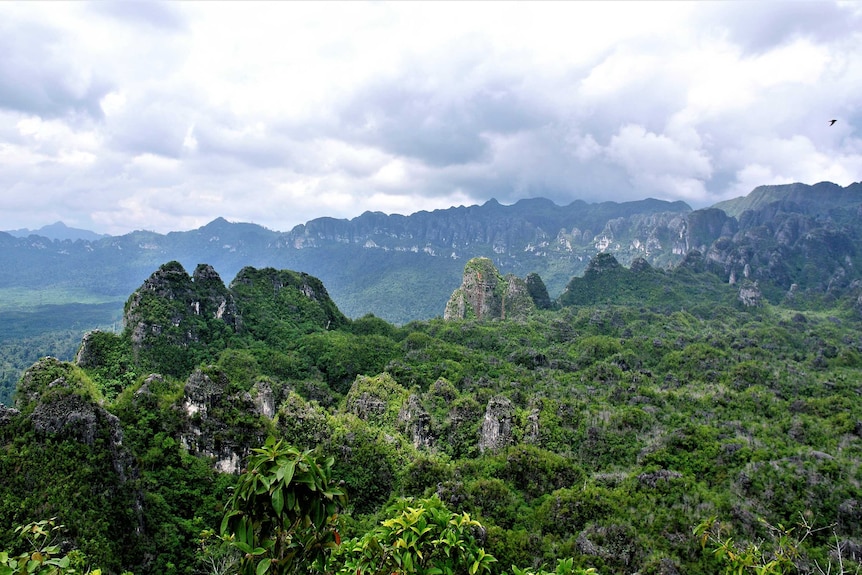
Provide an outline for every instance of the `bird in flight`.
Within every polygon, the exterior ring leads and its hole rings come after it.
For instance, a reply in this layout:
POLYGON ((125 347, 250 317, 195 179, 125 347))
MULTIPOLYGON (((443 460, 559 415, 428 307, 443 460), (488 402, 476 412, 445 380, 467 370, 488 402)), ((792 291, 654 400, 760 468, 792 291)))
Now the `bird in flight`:
POLYGON ((833 120, 830 120, 829 124, 830 126, 835 124, 838 121, 835 119, 831 119, 833 120))

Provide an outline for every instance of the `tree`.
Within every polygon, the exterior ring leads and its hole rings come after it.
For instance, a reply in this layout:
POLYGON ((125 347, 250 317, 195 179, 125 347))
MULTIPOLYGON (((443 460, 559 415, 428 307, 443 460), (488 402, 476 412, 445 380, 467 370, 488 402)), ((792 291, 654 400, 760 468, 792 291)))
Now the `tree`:
POLYGON ((308 572, 321 565, 328 551, 339 543, 340 538, 335 526, 339 505, 346 499, 342 490, 332 485, 331 476, 332 458, 322 460, 311 451, 301 451, 270 436, 262 448, 253 449, 245 471, 241 476, 227 505, 220 532, 242 555, 239 573, 245 575, 282 574, 308 572))

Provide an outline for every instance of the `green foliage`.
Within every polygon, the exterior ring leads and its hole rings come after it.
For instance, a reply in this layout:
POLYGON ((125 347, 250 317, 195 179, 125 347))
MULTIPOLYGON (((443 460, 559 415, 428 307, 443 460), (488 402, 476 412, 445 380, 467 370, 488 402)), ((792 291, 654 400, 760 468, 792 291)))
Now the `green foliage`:
POLYGON ((26 524, 15 528, 15 532, 20 538, 24 550, 17 554, 6 551, 0 551, 0 575, 101 575, 101 569, 89 569, 85 555, 79 551, 75 550, 64 552, 59 540, 64 527, 56 524, 56 518, 26 524))
POLYGON ((315 402, 307 402, 296 392, 290 391, 278 409, 278 427, 284 440, 288 443, 303 449, 309 448, 329 442, 332 433, 327 412, 315 402))
POLYGON ((95 331, 85 335, 84 350, 87 354, 81 357, 81 364, 88 369, 90 374, 103 396, 107 398, 113 398, 137 379, 135 364, 130 341, 113 332, 95 331))
POLYGON ((584 478, 584 472, 577 464, 570 459, 529 445, 517 445, 510 448, 503 453, 492 458, 490 463, 495 467, 500 466, 495 472, 508 481, 529 499, 537 498, 561 488, 568 487, 581 483, 584 478))
POLYGON ((384 428, 395 429, 400 410, 409 397, 409 392, 405 389, 388 373, 383 373, 372 377, 358 375, 346 396, 346 404, 348 409, 371 424, 384 428))
POLYGON ((399 468, 402 461, 392 437, 383 430, 369 425, 360 419, 350 414, 346 414, 331 420, 331 452, 335 459, 333 474, 343 481, 350 498, 352 512, 359 515, 371 514, 378 510, 389 498, 394 490, 399 468))
POLYGON ((592 568, 580 568, 575 566, 573 558, 559 559, 555 571, 548 571, 544 569, 520 569, 512 565, 512 575, 596 575, 596 570, 592 568))
POLYGON ((247 267, 241 270, 230 286, 236 300, 238 312, 242 318, 241 333, 248 338, 265 342, 277 347, 288 343, 293 337, 321 329, 335 329, 346 325, 348 321, 331 300, 321 281, 307 274, 270 268, 258 269, 247 267))
MULTIPOLYGON (((120 566, 133 566, 138 549, 132 543, 134 537, 127 526, 138 524, 132 484, 123 482, 115 466, 123 463, 112 457, 110 431, 97 411, 92 445, 87 445, 59 430, 55 433, 37 432, 30 421, 23 417, 0 427, 0 443, 4 446, 0 460, 0 476, 4 477, 0 491, 0 525, 9 526, 0 530, 0 549, 19 549, 19 533, 12 533, 12 525, 31 524, 36 517, 56 517, 68 527, 63 532, 63 539, 73 542, 77 548, 95 563, 112 572, 121 572, 120 566)), ((43 525, 43 530, 50 531, 50 527, 43 525)), ((53 535, 59 535, 59 530, 54 530, 53 535)))
POLYGON ((338 536, 335 529, 338 507, 344 500, 344 493, 332 484, 331 477, 332 459, 322 460, 314 456, 311 451, 301 451, 270 436, 263 447, 254 449, 227 505, 225 515, 221 525, 221 536, 230 538, 230 543, 243 554, 240 563, 240 573, 251 575, 298 573, 308 572, 321 565, 330 549, 336 545, 338 536))
POLYGON ((384 575, 397 574, 436 575, 477 575, 491 572, 491 567, 497 560, 479 545, 475 534, 482 531, 482 526, 465 513, 459 514, 451 511, 435 496, 423 499, 400 499, 383 511, 385 518, 374 530, 355 540, 345 541, 339 556, 338 572, 347 575, 384 575))
POLYGON ((16 403, 22 411, 28 413, 35 408, 38 402, 73 394, 94 401, 101 400, 101 395, 90 377, 80 368, 70 363, 61 361, 51 357, 45 357, 27 370, 18 385, 16 397, 16 403))
POLYGON ((542 310, 553 309, 554 305, 548 293, 548 291, 541 277, 534 272, 527 275, 525 279, 529 295, 532 299, 534 304, 537 309, 542 310))
MULTIPOLYGON (((351 494, 350 505, 339 511, 339 532, 353 544, 371 533, 394 537, 399 525, 374 526, 418 507, 416 501, 395 512, 393 496, 438 497, 454 517, 468 514, 484 525, 468 529, 478 545, 499 560, 488 571, 545 575, 545 564, 566 572, 712 574, 725 568, 716 556, 700 552, 690 530, 707 515, 726 517, 737 551, 770 538, 756 516, 778 526, 809 516, 833 526, 834 534, 814 531, 799 544, 800 558, 825 566, 838 541, 845 550, 862 541, 862 404, 858 402, 861 317, 848 300, 812 312, 766 304, 755 310, 742 309, 727 286, 714 287, 703 262, 694 258, 674 273, 638 265, 629 270, 606 261, 591 271, 591 282, 618 275, 603 294, 614 299, 615 280, 662 286, 659 291, 632 292, 629 306, 606 303, 542 311, 517 320, 418 321, 398 328, 372 316, 325 326, 310 297, 290 282, 303 278, 253 273, 243 295, 253 326, 224 337, 195 325, 205 339, 215 334, 214 346, 198 354, 195 342, 166 345, 163 361, 185 366, 156 376, 136 361, 129 334, 99 334, 90 343, 91 359, 76 366, 53 360, 38 362, 18 386, 21 412, 0 409, 0 525, 17 525, 56 514, 69 528, 71 541, 106 570, 190 575, 203 569, 220 570, 250 554, 244 569, 276 570, 274 548, 252 540, 244 551, 217 533, 237 477, 212 468, 243 457, 269 433, 301 450, 318 448, 312 459, 334 458, 329 476, 351 494), (504 401, 509 411, 496 429, 483 419, 490 401, 504 401), (499 432, 503 449, 479 453, 479 435, 499 432), (94 434, 80 433, 94 420, 94 434)), ((273 481, 242 489, 260 503, 259 511, 273 514, 273 481)), ((286 526, 273 520, 267 528, 248 519, 242 533, 274 533, 286 526)), ((334 553, 326 569, 346 571, 347 554, 334 553)), ((12 529, 0 531, 0 548, 14 547, 12 529)), ((290 569, 316 570, 321 564, 295 559, 290 569)), ((394 566, 371 553, 368 570, 394 566)), ((269 462, 257 476, 272 476, 280 466, 269 462)), ((188 283, 177 273, 172 289, 184 290, 188 283)), ((281 548, 302 538, 284 536, 281 548)))
POLYGON ((807 532, 800 538, 794 536, 794 529, 780 525, 774 527, 761 520, 769 535, 768 539, 762 542, 748 542, 738 543, 731 538, 727 538, 726 527, 714 517, 712 517, 694 527, 693 533, 704 549, 709 545, 714 555, 722 566, 724 574, 732 575, 750 573, 761 575, 780 575, 797 571, 801 557, 800 543, 811 533, 807 532))
POLYGON ((346 393, 357 374, 373 375, 384 371, 385 366, 398 355, 398 345, 391 339, 378 335, 361 336, 339 331, 330 331, 310 334, 301 338, 296 346, 300 351, 311 359, 312 363, 323 375, 328 385, 338 393, 346 393))
POLYGON ((259 377, 261 369, 257 359, 252 353, 246 350, 236 349, 227 349, 220 354, 217 364, 219 368, 229 380, 233 386, 244 391, 248 391, 259 377))

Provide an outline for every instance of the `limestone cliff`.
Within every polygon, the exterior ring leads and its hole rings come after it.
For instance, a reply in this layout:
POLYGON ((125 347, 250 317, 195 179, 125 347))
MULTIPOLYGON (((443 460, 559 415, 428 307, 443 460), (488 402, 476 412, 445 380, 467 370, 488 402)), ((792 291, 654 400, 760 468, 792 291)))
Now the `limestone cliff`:
POLYGON ((523 317, 537 308, 532 296, 535 292, 538 297, 542 297, 540 284, 541 278, 532 278, 533 291, 527 281, 510 274, 503 277, 489 258, 472 258, 465 267, 461 286, 454 291, 447 304, 444 313, 444 319, 463 319, 467 318, 482 319, 501 319, 523 317))
POLYGON ((214 370, 199 370, 190 375, 184 387, 182 407, 187 420, 179 441, 192 454, 212 458, 215 469, 227 473, 238 473, 251 448, 262 444, 266 436, 265 419, 272 419, 274 412, 274 402, 272 391, 265 382, 260 382, 247 392, 233 387, 225 374, 214 370))
POLYGON ((487 405, 480 432, 478 447, 480 452, 497 451, 513 443, 513 427, 514 407, 511 400, 503 396, 498 396, 490 399, 487 405))
MULTIPOLYGON (((307 274, 287 270, 243 268, 227 288, 211 265, 199 264, 190 277, 180 263, 174 261, 163 265, 146 280, 126 301, 124 313, 125 330, 122 337, 129 345, 136 364, 140 370, 185 378, 200 364, 214 361, 235 336, 247 336, 276 344, 293 333, 304 333, 319 328, 332 329, 345 324, 348 320, 338 309, 319 280, 307 274)), ((79 365, 98 369, 101 359, 92 345, 92 338, 85 338, 78 356, 79 365)))
POLYGON ((130 338, 133 353, 141 365, 149 369, 168 372, 172 375, 183 375, 188 372, 204 350, 216 341, 237 330, 241 324, 233 296, 212 267, 204 264, 198 265, 192 277, 188 275, 182 265, 174 261, 163 265, 146 280, 127 300, 124 311, 125 334, 130 338), (172 357, 170 362, 163 361, 164 356, 172 357), (187 350, 192 353, 177 353, 178 350, 187 350), (169 362, 171 370, 164 370, 169 362))
MULTIPOLYGON (((44 357, 27 370, 19 383, 15 409, 4 409, 0 416, 0 423, 5 419, 27 417, 38 438, 48 442, 70 442, 80 445, 80 450, 97 454, 113 476, 100 479, 106 482, 121 485, 137 476, 134 458, 123 445, 124 436, 119 419, 99 404, 99 395, 92 382, 82 370, 73 364, 50 357, 44 357)), ((136 514, 136 520, 140 523, 140 502, 137 498, 131 505, 136 514)), ((124 496, 113 489, 105 491, 112 497, 124 496)), ((134 492, 131 497, 139 497, 134 492)))

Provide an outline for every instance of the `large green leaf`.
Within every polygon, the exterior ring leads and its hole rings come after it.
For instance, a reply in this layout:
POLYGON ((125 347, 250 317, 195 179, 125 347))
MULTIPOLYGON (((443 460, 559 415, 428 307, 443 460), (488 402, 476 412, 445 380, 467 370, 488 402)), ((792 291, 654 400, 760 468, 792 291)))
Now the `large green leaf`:
POLYGON ((265 558, 261 560, 256 569, 256 575, 262 575, 268 572, 271 564, 271 558, 265 558))
POLYGON ((284 495, 282 489, 276 489, 272 494, 272 505, 275 512, 276 516, 281 517, 284 506, 284 495))

